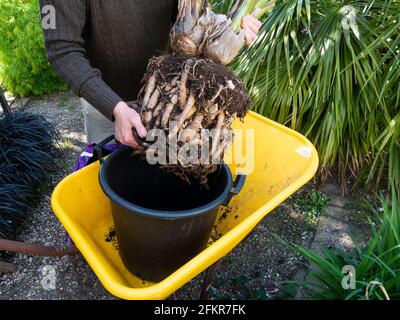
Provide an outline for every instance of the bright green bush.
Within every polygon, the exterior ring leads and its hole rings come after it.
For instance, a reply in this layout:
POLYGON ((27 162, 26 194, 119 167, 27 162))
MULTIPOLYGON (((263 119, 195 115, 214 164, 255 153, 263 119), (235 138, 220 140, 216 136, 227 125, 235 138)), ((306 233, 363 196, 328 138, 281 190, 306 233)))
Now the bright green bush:
POLYGON ((17 96, 28 96, 32 95, 39 96, 56 91, 65 90, 67 87, 56 75, 47 61, 44 48, 43 35, 40 24, 39 0, 0 0, 0 82, 8 91, 17 96))

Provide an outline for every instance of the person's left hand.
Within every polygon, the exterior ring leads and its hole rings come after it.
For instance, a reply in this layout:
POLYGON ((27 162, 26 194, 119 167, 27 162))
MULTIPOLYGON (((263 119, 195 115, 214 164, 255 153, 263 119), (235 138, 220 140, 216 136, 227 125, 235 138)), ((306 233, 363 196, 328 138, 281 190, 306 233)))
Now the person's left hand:
POLYGON ((256 39, 257 35, 258 32, 262 24, 258 19, 251 15, 247 15, 242 18, 242 27, 245 32, 245 36, 247 44, 248 45, 249 45, 256 39))

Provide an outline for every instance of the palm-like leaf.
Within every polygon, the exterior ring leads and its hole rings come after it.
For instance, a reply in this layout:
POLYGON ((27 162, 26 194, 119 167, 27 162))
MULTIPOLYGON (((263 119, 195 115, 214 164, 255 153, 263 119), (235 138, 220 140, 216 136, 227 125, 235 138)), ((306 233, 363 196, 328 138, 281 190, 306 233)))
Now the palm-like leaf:
POLYGON ((345 1, 289 0, 277 2, 265 20, 258 39, 231 66, 245 82, 254 98, 253 108, 258 112, 287 125, 307 135, 316 145, 321 156, 322 167, 328 169, 337 164, 344 182, 350 174, 354 175, 366 168, 370 170, 369 178, 380 178, 379 173, 386 169, 390 161, 392 176, 399 173, 399 124, 400 76, 399 59, 400 1, 345 1))

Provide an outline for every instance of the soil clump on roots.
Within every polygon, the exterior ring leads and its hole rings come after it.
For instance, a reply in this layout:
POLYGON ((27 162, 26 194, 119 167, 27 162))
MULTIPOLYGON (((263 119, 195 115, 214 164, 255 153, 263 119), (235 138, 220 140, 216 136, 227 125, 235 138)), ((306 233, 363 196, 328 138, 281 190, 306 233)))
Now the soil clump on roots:
MULTIPOLYGON (((174 139, 178 139, 178 148, 186 144, 190 146, 208 148, 207 161, 200 161, 200 163, 187 163, 178 155, 178 164, 171 164, 171 161, 161 166, 165 170, 174 172, 187 181, 194 178, 206 183, 208 174, 217 170, 215 159, 222 159, 224 152, 230 145, 232 141, 231 123, 237 118, 243 118, 250 107, 251 101, 243 84, 228 68, 223 65, 202 57, 188 57, 175 54, 154 58, 150 62, 143 80, 143 87, 138 97, 138 101, 141 117, 147 130, 160 129, 165 133, 167 147, 162 151, 169 155, 168 146, 174 139), (214 130, 209 140, 205 141, 200 134, 202 129, 214 130)), ((193 158, 201 159, 200 151, 193 158)), ((188 147, 185 156, 189 152, 188 147)))

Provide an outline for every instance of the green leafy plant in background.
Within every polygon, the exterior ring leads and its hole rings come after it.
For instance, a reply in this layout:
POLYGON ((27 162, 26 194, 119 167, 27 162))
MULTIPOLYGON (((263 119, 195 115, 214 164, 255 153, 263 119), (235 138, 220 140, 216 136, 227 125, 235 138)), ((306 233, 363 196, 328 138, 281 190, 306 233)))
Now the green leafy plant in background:
POLYGON ((40 15, 39 4, 37 0, 0 0, 0 82, 8 91, 17 96, 28 96, 32 95, 39 96, 56 91, 66 90, 67 86, 58 78, 47 61, 44 48, 43 35, 40 24, 40 15))
MULTIPOLYGON (((375 180, 377 184, 386 175, 390 181, 391 200, 381 196, 383 211, 375 210, 370 206, 372 235, 366 246, 356 245, 355 250, 341 251, 325 249, 318 253, 306 248, 290 245, 315 265, 306 282, 288 282, 288 284, 305 287, 309 299, 400 299, 400 211, 399 200, 400 156, 400 1, 333 1, 287 0, 276 1, 275 5, 263 18, 263 25, 257 41, 243 52, 230 66, 245 82, 254 100, 254 110, 307 135, 318 148, 324 173, 337 166, 343 185, 350 176, 361 178, 367 183, 375 180), (355 267, 356 289, 343 289, 342 282, 345 275, 341 270, 346 265, 355 267)), ((230 11, 232 4, 230 0, 214 0, 214 5, 222 12, 230 11)), ((320 203, 320 197, 314 194, 312 203, 320 203)))
POLYGON ((305 282, 286 282, 298 286, 305 287, 306 297, 313 299, 389 299, 400 299, 400 204, 392 183, 391 201, 382 196, 380 200, 384 211, 376 210, 370 207, 372 213, 370 223, 372 235, 366 246, 362 248, 356 244, 355 250, 343 251, 324 249, 320 254, 309 249, 291 245, 294 249, 314 264, 313 268, 305 282), (343 266, 354 266, 355 288, 345 289, 342 285, 342 281, 346 274, 342 273, 343 266))
POLYGON ((293 201, 294 205, 301 211, 310 222, 314 224, 317 223, 319 217, 326 206, 329 203, 330 199, 325 195, 323 193, 316 190, 312 190, 304 194, 300 193, 300 194, 294 196, 293 201))
MULTIPOLYGON (((387 0, 367 1, 276 0, 275 6, 263 17, 263 25, 258 39, 231 64, 231 68, 244 80, 254 100, 253 110, 301 132, 311 139, 319 151, 323 174, 336 166, 344 187, 349 177, 361 177, 368 183, 374 180, 378 183, 381 177, 389 173, 399 190, 400 160, 400 2, 387 0)), ((213 2, 220 11, 230 9, 231 0, 213 2)))

